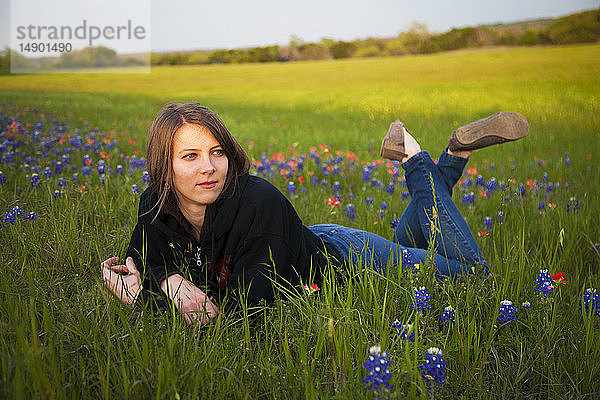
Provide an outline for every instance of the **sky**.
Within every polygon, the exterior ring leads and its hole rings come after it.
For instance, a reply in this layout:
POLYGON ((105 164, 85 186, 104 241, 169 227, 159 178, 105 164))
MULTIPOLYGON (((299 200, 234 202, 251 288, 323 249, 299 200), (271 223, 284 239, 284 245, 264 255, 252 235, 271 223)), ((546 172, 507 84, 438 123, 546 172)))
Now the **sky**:
MULTIPOLYGON (((120 17, 135 20, 137 15, 147 15, 147 10, 151 11, 150 34, 150 46, 153 51, 162 51, 249 47, 288 43, 292 34, 307 42, 316 42, 325 37, 337 40, 351 40, 370 37, 392 37, 403 31, 408 30, 412 22, 425 23, 432 32, 444 32, 456 27, 474 26, 482 24, 506 23, 539 18, 556 17, 600 6, 600 0, 381 0, 305 0, 299 1, 271 0, 135 0, 145 2, 148 9, 138 13, 130 8, 120 12, 120 17)), ((10 45, 11 27, 10 3, 22 0, 0 0, 0 48, 10 45)), ((65 13, 65 8, 60 6, 65 0, 38 0, 39 6, 30 13, 41 12, 41 18, 51 19, 65 13)), ((93 8, 104 2, 88 0, 79 0, 79 4, 89 8, 88 14, 98 14, 98 8, 93 8)), ((130 0, 120 0, 124 4, 130 0)))

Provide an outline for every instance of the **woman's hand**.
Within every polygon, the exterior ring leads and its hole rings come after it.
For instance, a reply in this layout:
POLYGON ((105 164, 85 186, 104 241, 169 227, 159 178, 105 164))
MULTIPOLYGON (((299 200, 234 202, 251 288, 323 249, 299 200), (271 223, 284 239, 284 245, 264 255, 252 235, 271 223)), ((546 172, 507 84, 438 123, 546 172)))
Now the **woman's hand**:
POLYGON ((192 283, 180 275, 176 274, 169 277, 161 282, 161 288, 175 304, 187 323, 191 324, 196 323, 201 325, 209 323, 211 319, 215 318, 219 314, 219 310, 210 300, 206 294, 192 283))
POLYGON ((115 265, 119 262, 119 257, 112 257, 101 263, 104 285, 118 298, 129 307, 133 307, 142 289, 141 279, 140 274, 136 267, 132 258, 128 256, 125 265, 115 265))

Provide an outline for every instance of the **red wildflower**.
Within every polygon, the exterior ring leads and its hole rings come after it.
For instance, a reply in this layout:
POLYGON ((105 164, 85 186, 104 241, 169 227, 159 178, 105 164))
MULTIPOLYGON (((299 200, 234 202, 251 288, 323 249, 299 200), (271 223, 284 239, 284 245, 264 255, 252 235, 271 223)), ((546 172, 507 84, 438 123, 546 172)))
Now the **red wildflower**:
POLYGON ((478 237, 487 237, 490 235, 485 231, 480 231, 477 233, 478 237))
POLYGON ((330 206, 339 207, 340 201, 335 197, 331 197, 326 200, 330 206))
POLYGON ((567 282, 568 281, 564 280, 564 273, 558 273, 554 274, 549 274, 549 276, 553 279, 555 284, 566 284, 567 282))

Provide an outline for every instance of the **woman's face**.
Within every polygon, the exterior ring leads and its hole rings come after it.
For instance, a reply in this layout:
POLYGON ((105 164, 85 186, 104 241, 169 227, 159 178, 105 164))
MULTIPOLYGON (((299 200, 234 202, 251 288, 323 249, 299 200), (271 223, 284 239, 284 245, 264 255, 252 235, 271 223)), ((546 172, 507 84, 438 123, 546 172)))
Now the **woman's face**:
POLYGON ((191 210, 199 206, 203 207, 214 202, 223 190, 228 170, 228 160, 221 146, 210 131, 204 126, 186 123, 176 131, 173 143, 173 158, 172 163, 174 186, 180 208, 191 210))

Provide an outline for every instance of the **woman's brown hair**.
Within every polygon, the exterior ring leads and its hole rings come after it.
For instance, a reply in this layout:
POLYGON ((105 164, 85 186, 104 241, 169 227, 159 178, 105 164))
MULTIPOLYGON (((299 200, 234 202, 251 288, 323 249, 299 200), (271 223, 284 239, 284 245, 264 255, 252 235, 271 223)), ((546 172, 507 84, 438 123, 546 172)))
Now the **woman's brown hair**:
POLYGON ((229 131, 219 116, 208 108, 196 103, 168 103, 161 110, 154 120, 150 129, 148 137, 147 158, 147 169, 149 174, 151 187, 158 196, 157 208, 155 216, 159 214, 167 202, 175 200, 172 164, 172 156, 173 142, 176 131, 185 123, 200 125, 209 130, 222 147, 228 159, 228 172, 224 188, 219 198, 225 198, 232 195, 237 185, 239 177, 249 171, 250 165, 250 159, 244 150, 229 131))

